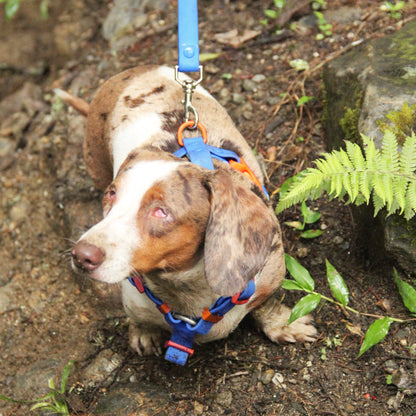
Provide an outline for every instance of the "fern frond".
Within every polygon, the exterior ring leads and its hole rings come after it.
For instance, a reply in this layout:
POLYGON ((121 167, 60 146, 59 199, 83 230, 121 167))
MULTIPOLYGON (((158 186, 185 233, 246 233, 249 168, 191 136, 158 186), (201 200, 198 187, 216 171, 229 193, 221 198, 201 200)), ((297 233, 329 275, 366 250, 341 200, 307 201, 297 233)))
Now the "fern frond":
POLYGON ((391 214, 399 210, 408 220, 416 214, 416 135, 407 137, 400 154, 396 136, 390 130, 386 130, 382 144, 381 151, 375 147, 374 141, 362 134, 364 152, 358 144, 346 141, 346 150, 341 149, 325 154, 315 162, 317 168, 309 168, 300 174, 278 203, 276 210, 277 214, 292 205, 306 200, 319 198, 324 191, 332 198, 342 199, 346 194, 349 198, 347 203, 351 202, 359 205, 365 202, 373 201, 375 216, 382 208, 387 207, 387 213, 391 214))
POLYGON ((409 182, 405 197, 404 216, 406 220, 410 219, 415 215, 416 211, 416 184, 413 182, 409 182))
POLYGON ((400 163, 400 171, 404 174, 402 175, 412 176, 416 169, 416 137, 413 132, 411 136, 407 137, 403 145, 401 154, 400 163))

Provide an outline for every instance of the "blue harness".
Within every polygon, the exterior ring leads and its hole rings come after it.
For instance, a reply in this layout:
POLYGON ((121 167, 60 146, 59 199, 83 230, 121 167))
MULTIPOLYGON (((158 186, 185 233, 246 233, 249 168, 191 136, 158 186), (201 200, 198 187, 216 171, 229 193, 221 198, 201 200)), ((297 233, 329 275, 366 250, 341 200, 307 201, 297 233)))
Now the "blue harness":
POLYGON ((232 309, 235 305, 241 305, 246 303, 255 292, 255 283, 252 279, 244 291, 230 297, 221 297, 209 308, 204 309, 200 318, 195 322, 191 319, 184 317, 176 317, 170 306, 159 299, 144 285, 140 277, 128 277, 131 284, 136 287, 140 293, 144 293, 152 300, 163 315, 173 332, 169 341, 165 343, 166 350, 165 359, 174 363, 181 365, 185 365, 188 357, 193 355, 194 350, 192 348, 195 335, 199 334, 203 335, 208 333, 214 324, 220 321, 226 313, 232 309))

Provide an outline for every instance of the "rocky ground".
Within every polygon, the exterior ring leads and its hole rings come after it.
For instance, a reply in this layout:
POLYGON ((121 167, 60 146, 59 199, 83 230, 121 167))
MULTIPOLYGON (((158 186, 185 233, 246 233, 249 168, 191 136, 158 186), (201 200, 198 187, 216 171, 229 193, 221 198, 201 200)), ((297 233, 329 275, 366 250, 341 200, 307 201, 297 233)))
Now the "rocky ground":
MULTIPOLYGON (((74 359, 65 397, 73 415, 381 415, 394 414, 408 416, 415 414, 415 357, 416 333, 414 323, 394 324, 385 340, 357 359, 364 333, 375 318, 354 315, 325 304, 314 314, 320 338, 313 344, 274 345, 245 320, 228 339, 199 347, 184 369, 156 357, 140 358, 127 349, 127 324, 114 287, 100 286, 72 275, 67 254, 72 242, 100 217, 100 196, 87 176, 81 155, 84 118, 55 99, 52 88, 59 87, 90 100, 101 80, 139 63, 176 65, 176 2, 167 2, 167 8, 146 9, 130 28, 116 34, 107 25, 104 40, 101 27, 114 3, 106 0, 73 0, 50 5, 48 20, 41 19, 37 1, 25 2, 15 19, 6 23, 2 9, 0 13, 0 164, 1 175, 0 235, 0 394, 24 401, 38 398, 48 392, 48 379, 53 378, 58 386, 66 363, 74 359), (387 376, 394 374, 393 383, 387 384, 387 376)), ((319 32, 308 2, 294 2, 280 18, 286 29, 276 33, 277 18, 260 24, 272 2, 243 0, 231 1, 212 0, 199 3, 201 53, 221 53, 217 58, 205 62, 206 74, 203 85, 225 106, 251 145, 264 158, 269 178, 268 189, 275 198, 283 181, 310 163, 323 151, 321 71, 324 64, 355 44, 396 31, 416 13, 416 3, 409 1, 397 20, 379 7, 382 2, 337 0, 328 3, 325 20, 332 25, 333 34, 316 40, 319 32), (309 70, 300 72, 289 64, 297 58, 309 62, 309 70), (307 104, 297 107, 297 101, 304 96, 313 97, 307 104)), ((324 234, 315 240, 302 240, 297 232, 283 225, 285 249, 312 272, 318 291, 329 296, 325 273, 325 259, 329 259, 347 281, 351 294, 351 305, 362 312, 408 318, 392 279, 392 264, 383 255, 372 259, 347 206, 321 199, 313 207, 323 215, 317 225, 324 234)), ((0 401, 0 415, 28 415, 30 405, 0 401)), ((282 222, 299 218, 299 209, 292 208, 279 216, 282 222)), ((280 291, 277 295, 293 305, 301 294, 280 291)))

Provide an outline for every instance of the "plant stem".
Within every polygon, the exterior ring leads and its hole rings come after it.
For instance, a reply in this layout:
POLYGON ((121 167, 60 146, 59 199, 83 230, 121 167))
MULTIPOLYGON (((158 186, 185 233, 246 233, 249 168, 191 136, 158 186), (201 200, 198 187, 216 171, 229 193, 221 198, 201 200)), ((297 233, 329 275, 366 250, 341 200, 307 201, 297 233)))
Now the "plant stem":
MULTIPOLYGON (((321 296, 321 298, 349 311, 355 314, 380 319, 385 318, 385 316, 380 315, 361 312, 357 310, 346 305, 345 306, 339 302, 326 296, 314 291, 308 291, 304 290, 308 293, 321 296)), ((416 318, 406 319, 405 320, 397 318, 392 317, 388 316, 391 321, 402 323, 416 321, 416 318)))

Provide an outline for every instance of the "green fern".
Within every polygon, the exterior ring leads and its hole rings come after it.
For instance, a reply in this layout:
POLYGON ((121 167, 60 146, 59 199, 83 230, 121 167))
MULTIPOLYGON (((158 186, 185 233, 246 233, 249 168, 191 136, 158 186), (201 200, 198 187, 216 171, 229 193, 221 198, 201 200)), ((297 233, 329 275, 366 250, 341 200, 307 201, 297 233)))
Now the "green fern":
POLYGON ((373 140, 362 134, 364 151, 357 143, 346 141, 346 150, 340 149, 326 154, 315 162, 317 168, 309 168, 296 175, 287 191, 282 195, 275 212, 280 213, 285 209, 297 203, 310 199, 318 199, 325 191, 331 199, 348 197, 347 203, 358 205, 372 201, 374 206, 374 216, 383 208, 386 207, 388 215, 397 212, 408 220, 416 214, 416 137, 413 133, 406 138, 400 152, 396 135, 390 130, 385 130, 381 149, 376 148, 373 140))

